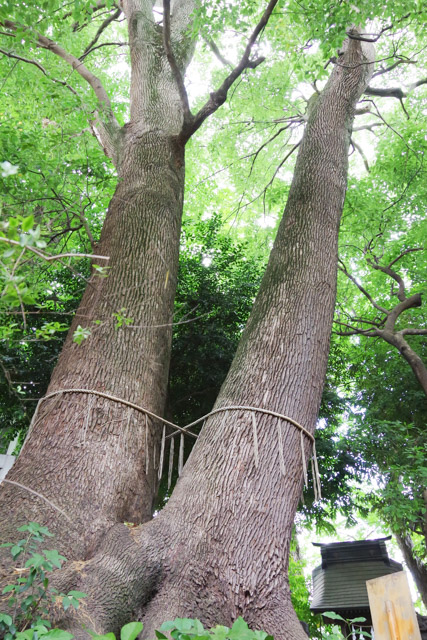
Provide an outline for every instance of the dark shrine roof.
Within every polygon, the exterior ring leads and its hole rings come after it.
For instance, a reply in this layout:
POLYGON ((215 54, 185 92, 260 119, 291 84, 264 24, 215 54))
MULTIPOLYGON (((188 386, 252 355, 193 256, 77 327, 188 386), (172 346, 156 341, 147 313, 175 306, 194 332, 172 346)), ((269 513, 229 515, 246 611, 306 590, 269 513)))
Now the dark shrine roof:
POLYGON ((342 614, 348 612, 344 617, 349 617, 352 611, 359 611, 365 609, 369 612, 369 604, 366 586, 366 580, 372 579, 402 570, 402 565, 389 558, 385 543, 390 537, 373 540, 325 544, 313 543, 321 548, 322 564, 315 568, 312 575, 313 581, 313 597, 310 609, 316 613, 332 611, 342 614))

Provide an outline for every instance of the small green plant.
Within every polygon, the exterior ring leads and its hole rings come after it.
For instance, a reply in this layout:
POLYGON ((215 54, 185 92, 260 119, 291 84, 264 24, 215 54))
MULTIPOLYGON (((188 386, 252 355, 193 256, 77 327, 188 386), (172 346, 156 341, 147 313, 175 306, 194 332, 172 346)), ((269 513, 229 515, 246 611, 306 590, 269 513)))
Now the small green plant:
POLYGON ((15 543, 5 543, 0 547, 9 547, 12 558, 17 564, 14 574, 18 576, 15 583, 7 585, 2 592, 8 608, 8 612, 0 611, 0 635, 6 640, 36 640, 44 636, 48 640, 70 640, 73 636, 67 632, 57 629, 50 629, 51 624, 47 618, 50 603, 60 601, 65 611, 71 606, 78 608, 80 598, 85 597, 84 592, 72 591, 66 594, 60 593, 49 584, 49 573, 62 566, 66 559, 54 549, 39 549, 47 537, 53 536, 48 529, 32 521, 30 524, 19 527, 18 531, 27 535, 15 543))
POLYGON ((218 625, 211 629, 205 629, 199 620, 184 618, 176 618, 175 620, 166 622, 161 625, 160 630, 155 632, 158 640, 169 640, 163 631, 169 632, 170 636, 175 640, 260 640, 274 640, 272 636, 263 631, 249 629, 248 625, 241 616, 233 624, 231 628, 222 625, 218 625))
MULTIPOLYGON (((353 625, 360 625, 366 622, 366 618, 362 617, 358 617, 350 619, 346 619, 334 612, 329 611, 322 614, 323 616, 332 620, 338 620, 341 622, 345 623, 347 627, 351 629, 353 625)), ((345 637, 345 640, 352 638, 353 634, 352 630, 346 637, 342 634, 338 626, 334 626, 330 632, 329 630, 326 636, 325 634, 325 639, 330 640, 341 640, 345 637)), ((356 634, 358 639, 361 636, 371 638, 371 634, 367 631, 362 629, 358 629, 356 634)))
POLYGON ((134 319, 126 316, 127 310, 126 308, 121 308, 119 312, 115 312, 111 315, 115 318, 116 322, 115 327, 117 329, 123 326, 128 326, 132 324, 133 320, 134 319))
POLYGON ((91 334, 91 330, 89 328, 85 327, 85 328, 80 325, 78 325, 73 334, 73 342, 78 343, 76 344, 81 345, 83 341, 89 338, 91 334))
MULTIPOLYGON (((143 628, 143 624, 140 622, 130 622, 121 628, 120 636, 120 640, 135 640, 143 628)), ((100 635, 88 629, 88 632, 94 640, 116 640, 115 634, 111 632, 106 634, 100 635)))

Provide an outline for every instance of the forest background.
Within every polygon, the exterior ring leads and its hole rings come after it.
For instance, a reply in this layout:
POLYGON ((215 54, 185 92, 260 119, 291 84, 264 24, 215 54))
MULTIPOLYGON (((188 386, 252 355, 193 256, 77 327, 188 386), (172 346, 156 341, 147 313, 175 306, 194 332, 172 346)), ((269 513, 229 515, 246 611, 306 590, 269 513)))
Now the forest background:
MULTIPOLYGON (((311 474, 300 505, 297 527, 332 534, 338 513, 351 525, 360 517, 374 517, 395 536, 425 604, 427 599, 425 420, 427 377, 424 366, 426 319, 421 296, 426 279, 426 171, 424 166, 426 97, 424 13, 420 4, 404 2, 373 9, 369 3, 290 3, 276 8, 255 49, 265 60, 254 69, 248 68, 234 85, 226 102, 194 136, 187 145, 185 205, 173 330, 172 352, 165 417, 183 425, 210 411, 227 372, 258 288, 289 191, 295 159, 310 104, 325 84, 347 30, 358 19, 369 25, 367 38, 375 42, 377 59, 373 80, 359 105, 351 141, 349 182, 340 232, 338 292, 328 371, 316 435, 323 498, 315 494, 311 474), (383 332, 394 308, 393 338, 383 332)), ((43 397, 65 336, 91 272, 89 259, 68 257, 49 262, 35 255, 95 254, 103 219, 116 184, 116 171, 96 142, 90 124, 97 104, 84 78, 67 68, 62 59, 35 47, 26 29, 3 35, 0 142, 2 167, 1 320, 0 432, 2 452, 17 434, 20 448, 39 397, 43 397)), ((129 119, 129 71, 126 26, 120 8, 113 3, 72 3, 68 9, 53 1, 15 10, 15 20, 50 34, 59 30, 64 47, 81 52, 80 59, 95 69, 108 91, 121 126, 129 119)), ((187 75, 189 98, 197 111, 234 63, 262 8, 256 2, 218 3, 199 6, 192 28, 201 37, 187 75)), ((165 467, 156 508, 166 502, 179 475, 177 458, 170 474, 165 467)), ((110 311, 117 332, 140 331, 124 306, 110 311)), ((83 356, 86 344, 103 328, 101 320, 73 330, 83 356)), ((99 278, 108 278, 108 266, 95 266, 99 278)), ((3 2, 0 19, 7 20, 11 8, 3 2)), ((155 12, 161 22, 162 7, 155 12)))

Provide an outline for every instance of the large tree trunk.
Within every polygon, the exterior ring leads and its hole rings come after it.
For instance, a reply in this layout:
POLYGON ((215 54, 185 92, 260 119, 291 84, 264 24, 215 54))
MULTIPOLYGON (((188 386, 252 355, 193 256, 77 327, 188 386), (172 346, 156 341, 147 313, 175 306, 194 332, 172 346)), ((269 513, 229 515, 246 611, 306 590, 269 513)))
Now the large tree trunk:
MULTIPOLYGON (((198 617, 206 624, 222 623, 229 625, 240 614, 255 628, 263 628, 278 639, 301 640, 306 637, 291 606, 287 574, 291 530, 302 486, 301 432, 288 421, 256 413, 258 450, 255 454, 252 412, 238 408, 211 416, 204 427, 170 501, 159 516, 132 532, 118 525, 106 537, 98 555, 85 565, 83 579, 70 568, 63 578, 63 588, 76 584, 91 595, 86 604, 87 614, 98 631, 114 629, 129 618, 133 609, 138 609, 145 624, 145 637, 152 637, 154 628, 174 616, 198 617)), ((373 60, 371 48, 353 39, 311 111, 299 153, 289 197, 262 285, 233 363, 215 407, 235 405, 258 406, 287 415, 313 434, 326 370, 336 286, 338 228, 345 195, 349 140, 355 105, 368 82, 373 60)), ((312 444, 304 435, 304 454, 308 458, 312 444)), ((78 624, 69 623, 76 632, 78 624)))
MULTIPOLYGON (((98 253, 109 257, 107 278, 93 273, 71 328, 47 393, 81 389, 100 391, 140 405, 157 415, 162 415, 165 402, 170 354, 174 296, 176 286, 184 180, 184 146, 179 137, 183 124, 183 109, 175 79, 163 48, 162 33, 154 19, 151 0, 124 0, 123 7, 127 20, 132 61, 131 92, 131 121, 118 132, 114 154, 119 181, 104 223, 98 253), (79 346, 72 339, 78 325, 91 329, 91 336, 79 346), (114 313, 131 320, 130 326, 116 327, 117 319, 114 313)), ((25 445, 7 480, 22 486, 3 483, 0 489, 1 542, 15 539, 17 527, 31 520, 46 524, 56 534, 55 545, 69 558, 86 558, 92 555, 105 531, 118 522, 142 523, 150 519, 158 484, 157 473, 161 424, 139 412, 107 398, 80 392, 58 394, 42 402, 25 445)), ((193 0, 175 0, 171 32, 172 43, 179 49, 178 63, 182 74, 190 59, 193 47, 186 34, 193 0)))
MULTIPOLYGON (((129 130, 124 141, 121 178, 109 209, 102 233, 99 249, 102 255, 110 256, 108 278, 92 275, 49 386, 48 393, 62 389, 87 389, 105 392, 143 406, 158 415, 163 413, 167 383, 183 196, 184 152, 173 139, 150 133, 137 137, 129 130), (78 325, 90 328, 92 335, 80 345, 73 342, 73 333, 78 325), (118 328, 113 314, 119 312, 132 319, 131 326, 118 328)), ((18 526, 29 520, 46 523, 56 534, 58 543, 68 556, 83 558, 91 553, 99 538, 112 523, 127 521, 141 523, 151 518, 153 501, 157 488, 157 471, 152 464, 158 460, 161 426, 139 412, 107 399, 82 393, 56 395, 42 403, 24 448, 8 478, 41 493, 72 518, 72 525, 42 500, 30 493, 9 484, 3 484, 1 500, 2 537, 13 537, 18 526), (148 447, 146 447, 146 425, 148 429, 148 447)))
POLYGON ((427 566, 417 556, 414 547, 414 545, 409 535, 395 533, 396 539, 405 561, 411 573, 424 604, 427 608, 427 566))

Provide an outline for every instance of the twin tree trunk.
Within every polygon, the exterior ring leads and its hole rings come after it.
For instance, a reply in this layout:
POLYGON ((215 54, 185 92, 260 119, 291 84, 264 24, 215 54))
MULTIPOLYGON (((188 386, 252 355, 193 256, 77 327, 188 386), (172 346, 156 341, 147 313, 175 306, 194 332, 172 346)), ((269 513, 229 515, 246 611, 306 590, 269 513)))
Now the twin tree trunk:
MULTIPOLYGON (((72 525, 40 498, 11 486, 1 486, 3 538, 14 539, 16 526, 33 518, 46 524, 58 534, 54 544, 75 560, 56 577, 61 590, 77 588, 89 594, 76 618, 58 621, 82 637, 81 621, 98 632, 115 630, 137 614, 144 621, 146 638, 165 620, 180 616, 200 618, 206 625, 228 624, 241 614, 252 627, 264 629, 279 639, 304 640, 305 635, 291 606, 287 575, 290 534, 302 488, 301 434, 291 423, 257 413, 258 456, 255 452, 252 413, 235 409, 212 416, 205 425, 166 508, 156 518, 132 530, 120 523, 127 520, 140 523, 149 518, 157 483, 152 461, 155 445, 159 456, 160 425, 149 420, 150 459, 146 475, 145 416, 110 401, 77 393, 56 396, 44 403, 28 440, 10 478, 38 491, 72 517, 72 525)), ((369 80, 373 56, 367 45, 352 39, 310 112, 287 204, 257 300, 215 407, 257 406, 289 416, 313 434, 324 381, 335 298, 338 230, 345 195, 349 141, 355 105, 369 80)), ((164 405, 170 342, 170 325, 173 305, 177 267, 183 179, 183 151, 174 135, 163 135, 157 126, 142 132, 129 125, 123 143, 119 185, 110 207, 102 234, 100 252, 110 255, 110 276, 105 279, 92 278, 74 324, 89 326, 92 319, 101 320, 84 346, 74 345, 70 335, 52 379, 50 390, 81 388, 110 392, 161 414, 164 405), (110 314, 123 308, 134 326, 115 331, 110 314)), ((304 436, 305 457, 309 457, 312 443, 304 436)))

